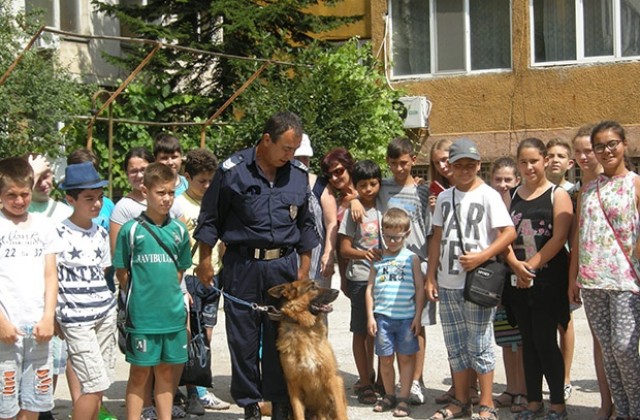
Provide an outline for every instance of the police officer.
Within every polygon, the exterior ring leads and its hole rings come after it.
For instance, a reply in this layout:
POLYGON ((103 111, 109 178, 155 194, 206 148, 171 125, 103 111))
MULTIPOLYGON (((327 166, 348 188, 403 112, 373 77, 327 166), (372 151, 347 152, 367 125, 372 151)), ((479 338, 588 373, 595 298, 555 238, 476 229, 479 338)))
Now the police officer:
MULTIPOLYGON (((312 216, 307 206, 309 193, 307 168, 292 157, 301 143, 302 125, 298 116, 290 112, 281 112, 271 117, 265 125, 261 139, 257 146, 237 152, 221 165, 203 198, 199 222, 193 236, 200 242, 200 256, 197 271, 199 279, 212 279, 211 250, 219 239, 227 246, 220 275, 223 288, 226 293, 247 303, 268 304, 270 299, 267 292, 273 286, 309 276, 311 250, 319 243, 312 216), (299 267, 296 254, 300 255, 299 267)), ((242 304, 225 298, 224 303, 227 333, 232 365, 231 395, 239 406, 244 407, 245 419, 260 419, 259 400, 273 401, 273 419, 288 419, 289 404, 287 390, 275 344, 277 324, 270 321, 267 315, 242 304), (261 368, 259 353, 262 344, 261 368)))

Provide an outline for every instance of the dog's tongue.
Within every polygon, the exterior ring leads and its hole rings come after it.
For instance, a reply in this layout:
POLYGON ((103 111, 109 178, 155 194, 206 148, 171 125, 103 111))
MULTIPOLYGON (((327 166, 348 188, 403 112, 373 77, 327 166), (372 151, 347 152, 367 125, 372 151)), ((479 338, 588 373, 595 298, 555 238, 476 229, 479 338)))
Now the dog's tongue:
POLYGON ((331 304, 314 304, 318 311, 326 313, 332 312, 333 308, 331 304))

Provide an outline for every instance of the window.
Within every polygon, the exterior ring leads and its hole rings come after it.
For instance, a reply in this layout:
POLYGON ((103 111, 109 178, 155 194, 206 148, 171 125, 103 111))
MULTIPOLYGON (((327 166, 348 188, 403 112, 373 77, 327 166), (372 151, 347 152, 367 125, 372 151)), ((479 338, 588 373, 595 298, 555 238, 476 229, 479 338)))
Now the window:
POLYGON ((532 35, 534 56, 533 63, 564 63, 598 61, 640 56, 640 0, 532 0, 532 35))
POLYGON ((391 65, 393 78, 401 77, 451 73, 463 73, 486 70, 511 68, 511 7, 510 0, 389 0, 389 38, 391 45, 391 65))
POLYGON ((48 26, 65 31, 77 33, 82 33, 88 22, 88 17, 87 13, 88 7, 88 2, 80 0, 25 0, 25 9, 27 12, 36 11, 41 11, 43 14, 44 23, 48 26), (82 20, 85 15, 85 21, 82 20))

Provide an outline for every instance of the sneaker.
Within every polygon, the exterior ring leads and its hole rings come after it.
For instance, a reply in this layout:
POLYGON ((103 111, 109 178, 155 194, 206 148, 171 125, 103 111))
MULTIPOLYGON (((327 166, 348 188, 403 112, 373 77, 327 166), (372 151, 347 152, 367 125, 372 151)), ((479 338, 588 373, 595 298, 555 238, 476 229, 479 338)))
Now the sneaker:
POLYGON ((151 406, 149 407, 143 408, 140 420, 157 420, 157 414, 155 408, 156 407, 151 406))
POLYGON ((244 408, 244 416, 245 420, 257 420, 261 419, 261 414, 259 406, 256 402, 245 407, 244 408))
POLYGON ((186 413, 185 410, 178 406, 174 405, 173 407, 172 405, 172 418, 184 418, 186 417, 186 413))
POLYGON ((564 399, 565 403, 571 396, 572 394, 572 384, 570 383, 564 385, 564 399))
POLYGON ((555 411, 551 410, 549 410, 543 420, 568 420, 568 414, 566 410, 566 409, 559 413, 555 411))
POLYGON ((200 398, 200 401, 205 408, 215 410, 225 410, 230 408, 230 404, 216 397, 214 393, 209 390, 204 396, 200 398))
POLYGON ((424 404, 425 399, 422 388, 418 380, 413 380, 410 391, 409 400, 408 398, 409 403, 413 405, 417 405, 424 404))
POLYGON ((177 388, 175 393, 174 396, 173 405, 182 406, 186 404, 187 402, 187 398, 182 391, 178 388, 177 388))
POLYGON ((104 405, 101 405, 100 408, 98 415, 98 420, 118 420, 116 416, 111 413, 104 405))
POLYGON ((205 409, 201 401, 196 393, 190 395, 187 401, 185 408, 186 413, 191 414, 198 416, 201 416, 205 414, 205 409))

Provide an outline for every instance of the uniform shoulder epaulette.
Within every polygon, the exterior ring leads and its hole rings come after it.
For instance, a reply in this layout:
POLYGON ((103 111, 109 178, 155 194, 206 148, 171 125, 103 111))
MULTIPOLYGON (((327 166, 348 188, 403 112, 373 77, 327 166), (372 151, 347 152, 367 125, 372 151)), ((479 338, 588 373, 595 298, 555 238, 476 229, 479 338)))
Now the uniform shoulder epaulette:
POLYGON ((297 159, 293 159, 292 161, 292 165, 297 168, 305 172, 309 172, 309 168, 304 164, 298 160, 297 159))
POLYGON ((224 161, 221 166, 222 170, 226 172, 227 171, 233 168, 244 161, 244 158, 240 155, 234 155, 224 161))

